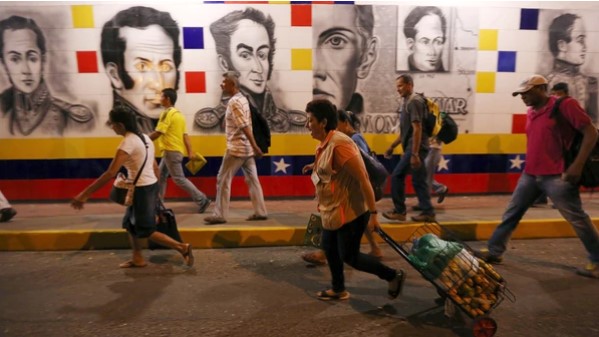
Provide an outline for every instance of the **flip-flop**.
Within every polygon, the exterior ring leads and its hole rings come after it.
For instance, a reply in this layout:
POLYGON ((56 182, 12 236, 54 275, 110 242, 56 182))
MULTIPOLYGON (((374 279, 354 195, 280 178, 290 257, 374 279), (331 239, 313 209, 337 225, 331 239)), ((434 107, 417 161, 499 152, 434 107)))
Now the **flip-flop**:
POLYGON ((185 252, 185 253, 182 254, 186 264, 188 267, 192 267, 194 263, 194 258, 191 244, 187 244, 187 248, 185 252))
POLYGON ((254 214, 250 216, 245 220, 248 221, 261 221, 269 219, 267 218, 269 217, 262 215, 254 214))
POLYGON ((119 264, 120 269, 121 268, 142 268, 147 266, 147 263, 141 264, 136 264, 132 261, 130 260, 119 264))

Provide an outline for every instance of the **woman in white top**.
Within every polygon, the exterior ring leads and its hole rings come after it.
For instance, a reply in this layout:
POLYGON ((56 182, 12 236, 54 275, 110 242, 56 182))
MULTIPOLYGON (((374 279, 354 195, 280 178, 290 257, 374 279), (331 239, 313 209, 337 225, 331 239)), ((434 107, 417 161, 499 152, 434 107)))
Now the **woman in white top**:
POLYGON ((76 209, 81 209, 90 196, 116 176, 123 165, 127 170, 127 176, 132 179, 137 176, 138 171, 148 154, 148 158, 136 184, 132 206, 127 207, 122 224, 128 233, 133 252, 132 259, 120 264, 120 268, 145 267, 147 264, 142 254, 142 240, 147 238, 161 245, 174 249, 181 253, 187 266, 192 266, 194 261, 191 244, 179 242, 156 230, 156 209, 158 194, 158 178, 159 174, 158 167, 154 158, 154 146, 150 138, 139 131, 134 114, 130 109, 124 106, 118 106, 110 111, 108 124, 115 133, 124 137, 117 150, 116 154, 107 170, 97 179, 74 198, 71 202, 71 206, 76 209))

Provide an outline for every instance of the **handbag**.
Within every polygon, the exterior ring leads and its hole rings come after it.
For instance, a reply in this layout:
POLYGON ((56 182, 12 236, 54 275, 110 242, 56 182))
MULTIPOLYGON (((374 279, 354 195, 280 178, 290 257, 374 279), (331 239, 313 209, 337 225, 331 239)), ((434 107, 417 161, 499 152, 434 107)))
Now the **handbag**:
POLYGON ((379 161, 374 152, 367 153, 360 148, 361 155, 368 173, 369 179, 375 195, 375 201, 379 201, 383 196, 383 192, 386 182, 387 178, 389 174, 383 164, 379 161))
POLYGON ((146 148, 146 153, 145 158, 138 172, 136 177, 133 182, 129 181, 125 175, 121 172, 118 173, 115 180, 109 195, 110 200, 124 206, 131 206, 133 203, 134 192, 136 184, 142 172, 147 160, 148 154, 148 145, 141 135, 140 136, 146 148))
MULTIPOLYGON (((156 223, 157 231, 166 235, 178 242, 182 242, 180 234, 178 230, 177 224, 174 211, 171 209, 167 209, 159 198, 156 207, 156 223)), ((148 248, 153 250, 154 249, 161 249, 170 248, 161 245, 151 240, 148 240, 148 248)))
POLYGON ((304 238, 304 245, 313 246, 317 248, 321 248, 321 244, 322 234, 323 229, 321 216, 318 214, 311 214, 309 219, 304 238))

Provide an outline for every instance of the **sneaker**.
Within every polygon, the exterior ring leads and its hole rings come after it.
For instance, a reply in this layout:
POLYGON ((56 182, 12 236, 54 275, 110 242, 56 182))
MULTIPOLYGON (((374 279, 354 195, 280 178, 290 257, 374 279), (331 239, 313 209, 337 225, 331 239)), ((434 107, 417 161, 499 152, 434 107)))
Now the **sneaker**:
POLYGON ((198 213, 202 214, 203 213, 205 212, 209 205, 210 205, 211 201, 211 200, 207 198, 199 205, 199 209, 198 213))
POLYGON ((209 216, 203 219, 207 226, 208 225, 223 224, 227 222, 224 218, 220 217, 213 216, 209 216))
POLYGON ((449 191, 449 188, 446 186, 444 191, 440 193, 438 193, 437 202, 439 204, 443 202, 445 198, 449 191))
POLYGON ((0 211, 0 222, 7 222, 13 218, 17 213, 17 212, 15 209, 11 208, 5 208, 1 210, 0 211))
POLYGON ((324 301, 333 300, 344 300, 349 299, 350 295, 351 294, 347 291, 335 292, 333 290, 329 289, 327 290, 321 291, 316 294, 317 298, 324 301))
POLYGON ((486 249, 482 249, 477 251, 476 250, 473 252, 476 257, 488 263, 493 264, 500 264, 503 262, 503 258, 500 256, 490 254, 490 252, 486 249))
POLYGON ((406 214, 404 213, 400 213, 394 210, 392 211, 382 212, 383 217, 388 218, 386 219, 401 221, 406 221, 406 214))
POLYGON ((396 298, 401 294, 403 287, 406 275, 406 274, 403 270, 399 270, 393 280, 389 281, 388 290, 388 296, 391 300, 396 298))
POLYGON ((591 262, 590 262, 583 268, 578 268, 576 272, 579 275, 592 278, 599 278, 599 264, 591 262))
POLYGON ((414 216, 411 217, 412 221, 419 222, 424 222, 426 223, 435 222, 436 220, 435 214, 429 214, 421 213, 420 215, 414 216))
POLYGON ((322 266, 327 264, 326 256, 322 250, 302 254, 301 257, 305 262, 318 266, 322 266))

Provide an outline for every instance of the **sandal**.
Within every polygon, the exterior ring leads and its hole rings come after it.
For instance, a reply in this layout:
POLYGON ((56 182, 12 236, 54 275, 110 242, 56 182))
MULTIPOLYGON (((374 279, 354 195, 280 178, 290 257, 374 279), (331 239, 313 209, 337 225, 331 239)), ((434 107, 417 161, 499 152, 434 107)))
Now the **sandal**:
POLYGON ((194 263, 194 258, 191 244, 187 244, 187 248, 185 252, 182 255, 184 259, 185 263, 188 267, 192 267, 194 263))
POLYGON ((320 266, 326 265, 327 263, 326 257, 323 251, 320 250, 318 251, 302 254, 301 257, 304 261, 313 265, 320 266))
POLYGON ((335 292, 331 289, 326 290, 322 291, 316 293, 317 298, 324 301, 333 300, 344 300, 349 299, 350 295, 351 294, 347 291, 335 292))
POLYGON ((142 268, 147 266, 147 263, 139 264, 134 263, 134 261, 130 260, 119 264, 119 268, 142 268))
POLYGON ((402 290, 406 275, 404 271, 400 270, 399 270, 393 280, 389 281, 388 294, 389 299, 394 299, 398 297, 402 291, 402 290))

